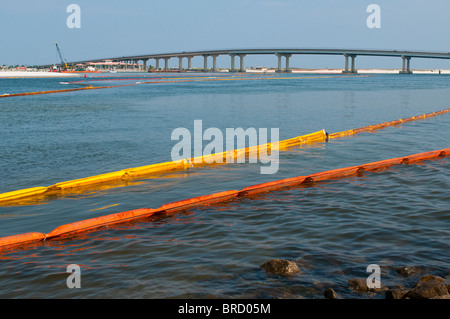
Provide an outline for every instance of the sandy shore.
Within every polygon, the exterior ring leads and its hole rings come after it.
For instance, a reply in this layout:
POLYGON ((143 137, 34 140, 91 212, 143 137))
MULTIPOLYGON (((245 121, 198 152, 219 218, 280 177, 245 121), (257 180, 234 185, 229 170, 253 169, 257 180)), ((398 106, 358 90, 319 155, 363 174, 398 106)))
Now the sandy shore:
POLYGON ((40 71, 0 71, 0 78, 55 78, 62 77, 60 78, 74 77, 78 77, 83 76, 83 74, 65 73, 52 72, 40 71))
MULTIPOLYGON (((398 74, 402 69, 357 69, 357 74, 398 74)), ((292 73, 329 73, 327 74, 334 73, 338 74, 342 73, 343 69, 292 69, 292 73)), ((411 70, 415 74, 450 74, 450 70, 444 69, 425 69, 421 70, 411 70)))
MULTIPOLYGON (((84 76, 84 73, 65 73, 42 71, 0 71, 0 78, 63 78, 80 77, 84 76)), ((343 69, 299 69, 293 68, 291 73, 312 74, 342 74, 343 69)), ((357 74, 398 74, 402 69, 357 69, 357 74)), ((418 70, 411 70, 415 74, 450 74, 450 70, 446 69, 428 69, 418 70)), ((275 73, 274 69, 267 70, 264 72, 249 69, 245 72, 252 73, 275 73)), ((224 69, 222 72, 226 72, 224 69)), ((145 72, 139 72, 142 73, 147 73, 145 72)))

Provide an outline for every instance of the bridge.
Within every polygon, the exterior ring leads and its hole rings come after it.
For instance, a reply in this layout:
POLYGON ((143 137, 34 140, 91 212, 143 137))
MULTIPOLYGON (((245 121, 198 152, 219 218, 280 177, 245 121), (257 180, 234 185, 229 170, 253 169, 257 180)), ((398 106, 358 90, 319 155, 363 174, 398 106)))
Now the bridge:
POLYGON ((244 58, 248 55, 275 55, 278 59, 277 72, 292 72, 288 61, 292 55, 339 55, 345 57, 345 66, 342 73, 357 73, 355 65, 355 60, 357 56, 397 57, 402 59, 402 67, 401 74, 411 74, 410 61, 413 58, 436 59, 450 59, 450 52, 401 51, 393 50, 379 50, 331 49, 288 49, 284 48, 278 49, 244 49, 222 50, 199 51, 185 52, 165 53, 141 55, 116 57, 100 59, 70 62, 67 64, 72 65, 93 62, 101 62, 105 61, 120 62, 131 62, 138 63, 142 60, 144 69, 147 70, 147 62, 153 58, 156 63, 156 69, 160 69, 165 71, 169 71, 168 61, 173 58, 178 58, 178 69, 183 71, 183 59, 187 59, 187 69, 191 69, 191 60, 195 57, 203 57, 203 71, 208 72, 217 70, 216 63, 217 56, 226 55, 230 57, 230 72, 245 72, 244 58), (212 68, 208 68, 208 58, 212 57, 212 68), (239 68, 236 67, 235 58, 239 58, 239 68), (160 60, 164 60, 164 66, 160 68, 160 60), (282 58, 285 62, 284 69, 282 66, 282 58))

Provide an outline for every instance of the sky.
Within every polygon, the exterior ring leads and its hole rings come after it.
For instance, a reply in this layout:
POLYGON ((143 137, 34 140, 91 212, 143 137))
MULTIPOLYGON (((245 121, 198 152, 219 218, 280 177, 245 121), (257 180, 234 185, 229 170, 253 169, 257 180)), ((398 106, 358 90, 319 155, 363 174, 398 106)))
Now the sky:
MULTIPOLYGON (((446 0, 227 0, 167 0, 161 1, 139 0, 0 0, 0 65, 33 65, 59 63, 55 42, 59 44, 63 56, 68 62, 73 61, 132 55, 204 50, 244 48, 326 48, 409 50, 450 52, 450 44, 448 34, 450 30, 450 1, 446 0), (371 4, 377 4, 380 9, 380 28, 368 28, 367 23, 368 14, 367 7, 371 4), (71 14, 66 8, 71 4, 77 4, 80 8, 80 28, 69 28, 66 21, 71 14)), ((291 67, 344 67, 344 58, 340 56, 305 56, 295 55, 290 60, 291 67)), ((356 67, 401 67, 401 59, 389 57, 357 57, 356 67)), ((412 59, 411 66, 425 68, 450 68, 450 61, 440 60, 412 59)), ((265 56, 246 56, 246 66, 277 66, 277 57, 265 56)), ((220 56, 217 60, 218 67, 229 67, 230 57, 220 56)), ((193 66, 203 66, 203 59, 199 57, 192 60, 193 66)), ((178 59, 171 59, 169 66, 178 66, 178 59)))

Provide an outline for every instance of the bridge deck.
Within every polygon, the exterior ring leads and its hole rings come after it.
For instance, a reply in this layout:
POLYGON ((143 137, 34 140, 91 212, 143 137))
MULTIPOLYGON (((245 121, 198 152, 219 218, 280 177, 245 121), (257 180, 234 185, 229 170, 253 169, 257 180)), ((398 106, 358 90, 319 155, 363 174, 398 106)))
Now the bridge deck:
POLYGON ((450 52, 437 52, 415 51, 382 50, 367 50, 345 49, 293 49, 279 48, 277 49, 240 49, 218 50, 180 52, 164 53, 137 55, 106 58, 72 62, 70 63, 97 62, 108 60, 118 61, 121 60, 139 60, 159 58, 168 58, 193 56, 216 55, 229 55, 233 54, 237 55, 241 54, 252 55, 277 54, 293 54, 316 55, 346 55, 383 56, 398 57, 425 58, 446 59, 450 59, 450 52))

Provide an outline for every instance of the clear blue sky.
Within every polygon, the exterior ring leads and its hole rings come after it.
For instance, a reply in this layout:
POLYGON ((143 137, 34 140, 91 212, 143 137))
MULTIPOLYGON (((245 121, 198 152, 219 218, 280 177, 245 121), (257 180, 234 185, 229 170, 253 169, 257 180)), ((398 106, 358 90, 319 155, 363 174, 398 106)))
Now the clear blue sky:
MULTIPOLYGON (((54 43, 58 41, 64 58, 69 61, 139 54, 216 49, 279 47, 304 48, 339 48, 450 51, 450 0, 442 0, 237 0, 166 0, 162 1, 142 0, 0 0, 0 33, 1 37, 0 64, 46 64, 59 62, 54 43), (69 29, 65 23, 69 15, 66 11, 67 6, 73 3, 81 6, 81 29, 69 29), (367 6, 373 3, 381 6, 381 29, 369 29, 365 23, 369 15, 366 11, 367 6)), ((291 59, 291 67, 343 67, 344 57, 316 56, 296 56, 291 59)), ((357 57, 357 67, 401 67, 401 59, 357 57)), ((412 61, 412 67, 435 67, 450 68, 450 61, 417 59, 412 61)), ((246 58, 246 66, 257 65, 276 66, 276 58, 271 56, 254 56, 246 58)), ((229 66, 229 57, 218 57, 218 66, 229 66)), ((193 60, 193 65, 202 65, 202 60, 198 58, 193 60)), ((171 59, 171 65, 177 65, 177 59, 171 59)))

